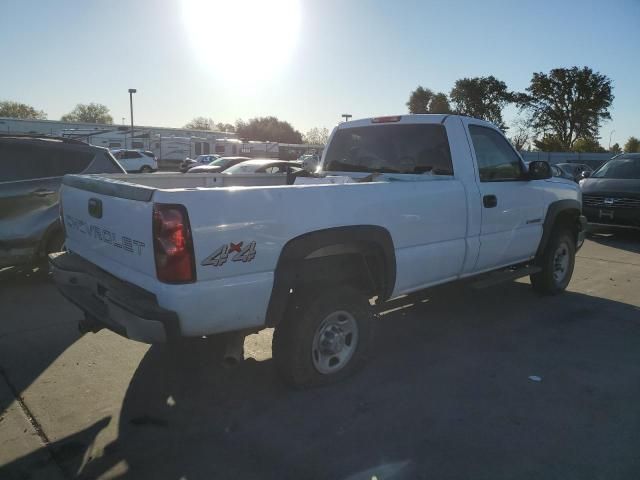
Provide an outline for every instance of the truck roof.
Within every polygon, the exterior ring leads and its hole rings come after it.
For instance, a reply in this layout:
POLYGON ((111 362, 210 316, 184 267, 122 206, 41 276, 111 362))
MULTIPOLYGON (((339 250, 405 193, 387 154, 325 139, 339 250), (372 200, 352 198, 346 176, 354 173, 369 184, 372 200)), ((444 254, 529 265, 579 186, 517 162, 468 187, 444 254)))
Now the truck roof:
POLYGON ((474 120, 493 128, 498 128, 493 124, 483 120, 463 115, 453 114, 402 114, 400 115, 390 115, 364 118, 346 122, 343 122, 338 125, 337 129, 360 127, 382 124, 406 124, 427 123, 431 124, 440 123, 444 123, 447 118, 454 117, 469 119, 473 118, 474 120))

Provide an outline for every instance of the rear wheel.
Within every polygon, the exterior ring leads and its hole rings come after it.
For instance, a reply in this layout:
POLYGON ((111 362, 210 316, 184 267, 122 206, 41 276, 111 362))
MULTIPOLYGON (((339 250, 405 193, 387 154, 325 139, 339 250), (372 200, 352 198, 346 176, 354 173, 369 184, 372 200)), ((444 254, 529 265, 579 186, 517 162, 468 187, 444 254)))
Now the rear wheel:
POLYGON ((565 290, 571 279, 575 262, 575 238, 569 230, 562 229, 554 232, 547 246, 540 262, 542 268, 541 272, 534 274, 530 277, 533 288, 539 292, 552 295, 560 293, 565 290))
POLYGON ((285 383, 298 388, 302 388, 332 383, 346 378, 362 366, 368 356, 373 338, 373 313, 367 297, 362 291, 350 286, 341 286, 316 294, 302 295, 287 312, 284 319, 275 329, 273 341, 273 354, 276 367, 285 383))

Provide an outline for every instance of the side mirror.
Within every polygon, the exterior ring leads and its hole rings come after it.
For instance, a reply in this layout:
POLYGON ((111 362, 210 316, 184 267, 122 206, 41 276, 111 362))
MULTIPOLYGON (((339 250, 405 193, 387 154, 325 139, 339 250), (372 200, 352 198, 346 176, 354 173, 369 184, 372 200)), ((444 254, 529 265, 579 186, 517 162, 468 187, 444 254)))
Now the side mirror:
POLYGON ((588 171, 582 171, 579 176, 581 180, 582 179, 590 177, 592 172, 588 171))
POLYGON ((539 180, 548 179, 552 177, 551 169, 549 163, 545 161, 531 161, 529 164, 529 180, 539 180))

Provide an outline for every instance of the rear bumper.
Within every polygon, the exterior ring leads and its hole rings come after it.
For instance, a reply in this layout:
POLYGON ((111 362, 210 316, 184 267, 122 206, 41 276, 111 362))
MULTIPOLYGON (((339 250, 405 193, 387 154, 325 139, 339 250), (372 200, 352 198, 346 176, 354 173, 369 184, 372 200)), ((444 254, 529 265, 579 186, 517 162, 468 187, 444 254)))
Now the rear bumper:
POLYGON ((158 305, 155 295, 136 286, 116 278, 75 254, 68 252, 49 254, 49 264, 56 286, 65 297, 94 319, 100 325, 125 337, 145 343, 162 343, 180 337, 179 319, 176 313, 162 308, 158 305))

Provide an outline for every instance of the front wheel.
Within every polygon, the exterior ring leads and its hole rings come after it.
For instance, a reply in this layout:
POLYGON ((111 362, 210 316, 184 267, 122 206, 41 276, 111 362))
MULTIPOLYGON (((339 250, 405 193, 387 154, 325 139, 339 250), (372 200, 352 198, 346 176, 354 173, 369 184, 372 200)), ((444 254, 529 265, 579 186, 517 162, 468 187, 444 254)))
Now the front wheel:
POLYGON ((148 173, 152 172, 152 168, 146 165, 142 167, 140 171, 142 173, 148 173))
POLYGON ((543 271, 534 274, 530 277, 533 288, 537 291, 541 293, 554 295, 560 293, 566 289, 571 279, 575 263, 575 237, 567 230, 559 230, 552 235, 540 262, 543 271))
POLYGON ((286 383, 297 388, 304 388, 332 383, 344 379, 362 366, 368 355, 373 338, 373 312, 367 296, 359 290, 350 286, 343 286, 337 288, 301 296, 288 311, 281 323, 275 329, 273 341, 273 356, 278 373, 286 383))

